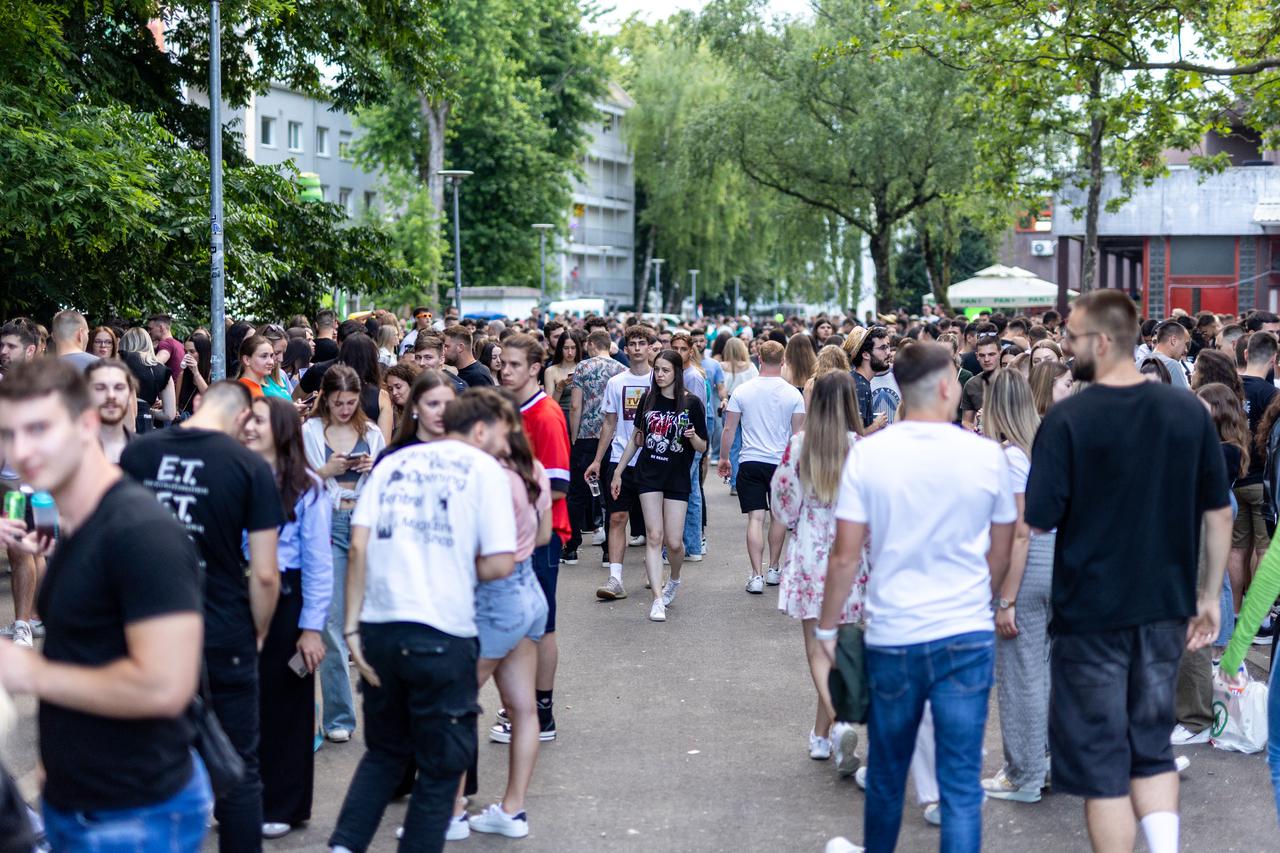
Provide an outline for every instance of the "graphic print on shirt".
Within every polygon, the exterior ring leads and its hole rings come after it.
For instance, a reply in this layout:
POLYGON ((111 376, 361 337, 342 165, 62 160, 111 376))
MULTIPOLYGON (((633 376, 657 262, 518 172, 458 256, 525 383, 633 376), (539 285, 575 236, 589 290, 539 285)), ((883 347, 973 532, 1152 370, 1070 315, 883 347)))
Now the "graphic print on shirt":
POLYGON ((203 459, 187 459, 174 455, 164 455, 161 460, 155 479, 147 478, 142 482, 155 493, 157 499, 172 511, 177 518, 190 532, 203 533, 206 528, 192 515, 192 509, 198 502, 199 497, 208 495, 208 488, 200 484, 195 474, 206 464, 203 459))
POLYGON ((449 515, 450 498, 465 489, 472 474, 469 460, 432 458, 427 460, 414 460, 412 465, 404 465, 390 474, 387 485, 378 497, 379 512, 375 528, 376 538, 383 540, 392 538, 397 529, 443 547, 453 547, 454 531, 449 515))
POLYGON ((666 462, 669 455, 680 455, 683 451, 683 433, 691 426, 688 411, 683 410, 678 413, 672 412, 650 412, 646 413, 645 447, 655 459, 666 462))
POLYGON ((624 421, 634 421, 641 400, 649 388, 648 384, 640 386, 624 386, 623 391, 623 398, 622 415, 624 421))

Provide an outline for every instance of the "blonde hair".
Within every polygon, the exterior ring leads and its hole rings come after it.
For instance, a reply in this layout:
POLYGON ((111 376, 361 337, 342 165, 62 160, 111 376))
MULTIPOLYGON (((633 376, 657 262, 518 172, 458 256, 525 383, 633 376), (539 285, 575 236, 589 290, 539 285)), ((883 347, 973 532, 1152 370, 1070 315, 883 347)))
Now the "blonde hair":
POLYGON ((838 345, 829 344, 824 346, 818 354, 813 374, 814 380, 829 372, 836 371, 849 372, 851 368, 849 358, 838 345))
POLYGON ((1002 443, 1006 442, 1017 447, 1030 457, 1032 444, 1040 422, 1029 383, 1019 370, 1005 368, 997 370, 987 385, 983 407, 983 434, 1002 443))
POLYGON ((144 365, 151 366, 158 364, 156 357, 153 343, 148 332, 140 327, 134 327, 126 331, 119 342, 119 351, 137 353, 144 365))
POLYGON ((735 337, 727 340, 723 352, 723 363, 728 372, 735 374, 743 370, 750 365, 750 358, 747 346, 740 338, 735 337))
POLYGON ((797 468, 800 481, 804 488, 822 503, 833 503, 837 496, 846 458, 850 448, 849 433, 864 434, 856 402, 856 387, 851 374, 846 371, 830 371, 819 377, 814 383, 811 403, 801 444, 797 468))

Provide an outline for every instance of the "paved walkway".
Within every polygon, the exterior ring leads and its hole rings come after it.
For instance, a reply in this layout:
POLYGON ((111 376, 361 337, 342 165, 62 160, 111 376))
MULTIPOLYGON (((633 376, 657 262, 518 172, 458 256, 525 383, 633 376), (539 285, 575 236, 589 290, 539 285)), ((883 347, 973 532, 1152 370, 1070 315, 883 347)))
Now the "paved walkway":
MULTIPOLYGON (((556 694, 559 740, 542 748, 529 802, 532 834, 521 842, 475 835, 449 849, 530 853, 649 851, 704 853, 773 853, 822 850, 828 837, 842 834, 859 841, 864 797, 851 779, 838 779, 832 762, 813 762, 806 753, 814 705, 799 625, 777 612, 774 588, 761 597, 745 594, 744 524, 726 487, 712 476, 708 484, 711 553, 704 563, 688 565, 681 592, 665 624, 648 623, 641 548, 628 549, 626 582, 631 598, 610 605, 596 602, 593 591, 607 575, 595 558, 600 550, 584 546, 580 564, 561 568, 559 603, 561 665, 556 694)), ((1201 746, 1183 750, 1193 761, 1182 780, 1184 851, 1276 851, 1280 843, 1271 789, 1263 755, 1238 756, 1201 746)), ((1051 794, 1034 806, 989 801, 984 812, 984 850, 999 853, 1087 851, 1080 800, 1051 794)), ((318 754, 314 818, 310 827, 265 845, 267 850, 322 850, 361 751, 359 734, 350 745, 326 745, 318 754)), ((491 686, 481 696, 486 711, 480 750, 480 791, 473 810, 499 798, 505 778, 507 748, 482 740, 498 702, 491 686)), ((33 704, 23 701, 24 723, 3 751, 7 762, 33 786, 33 704)), ((911 805, 906 812, 899 851, 937 850, 938 834, 911 805)), ((389 808, 372 851, 392 851, 403 802, 389 808)), ((987 774, 998 769, 1001 752, 994 698, 987 733, 987 774)))

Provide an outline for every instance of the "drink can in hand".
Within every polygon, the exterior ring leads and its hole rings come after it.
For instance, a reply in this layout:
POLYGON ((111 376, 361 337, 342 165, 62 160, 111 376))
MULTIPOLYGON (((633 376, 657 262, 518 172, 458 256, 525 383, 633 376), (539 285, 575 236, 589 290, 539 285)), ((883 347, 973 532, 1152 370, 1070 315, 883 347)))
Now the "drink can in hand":
POLYGON ((18 490, 14 490, 5 494, 4 501, 4 515, 6 519, 22 521, 25 517, 26 500, 24 494, 18 490))

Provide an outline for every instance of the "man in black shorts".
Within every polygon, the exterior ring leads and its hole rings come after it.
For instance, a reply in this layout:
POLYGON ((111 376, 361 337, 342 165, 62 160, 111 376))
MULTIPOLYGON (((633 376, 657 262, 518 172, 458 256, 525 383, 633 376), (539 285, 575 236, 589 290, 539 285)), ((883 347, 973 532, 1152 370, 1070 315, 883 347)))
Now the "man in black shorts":
POLYGON ((1232 524, 1226 471, 1216 429, 1200 400, 1169 386, 1144 382, 1131 357, 1139 326, 1132 301, 1119 290, 1097 290, 1078 299, 1067 321, 1065 337, 1074 352, 1073 377, 1093 386, 1049 409, 1035 440, 1024 517, 1033 530, 1058 529, 1052 595, 1050 742, 1054 790, 1084 797, 1086 821, 1094 851, 1132 850, 1139 818, 1151 853, 1172 853, 1178 849, 1178 776, 1169 738, 1175 724, 1175 685, 1182 651, 1203 648, 1218 635, 1220 591, 1229 550, 1232 524), (1197 588, 1201 521, 1205 528, 1207 568, 1197 588))
POLYGON ((623 558, 627 546, 626 527, 632 509, 640 507, 631 471, 624 472, 621 491, 615 499, 610 493, 609 484, 612 480, 613 472, 633 434, 635 416, 640 400, 650 387, 651 379, 650 350, 657 335, 648 327, 637 323, 626 331, 626 349, 630 364, 628 370, 613 377, 606 384, 602 403, 603 419, 595 458, 582 475, 589 481, 598 477, 607 518, 606 549, 609 561, 610 578, 595 592, 600 600, 616 600, 628 597, 622 582, 623 558))
POLYGON ((730 449, 740 422, 743 430, 737 486, 741 511, 748 515, 747 548, 752 570, 745 591, 762 595, 765 584, 778 585, 782 576, 778 566, 785 536, 785 528, 769 529, 768 542, 770 560, 767 573, 762 572, 762 550, 764 545, 772 476, 783 456, 791 436, 802 428, 805 415, 804 399, 799 391, 781 376, 784 347, 775 341, 764 341, 759 345, 760 375, 738 387, 727 404, 718 473, 724 479, 731 474, 730 449))

